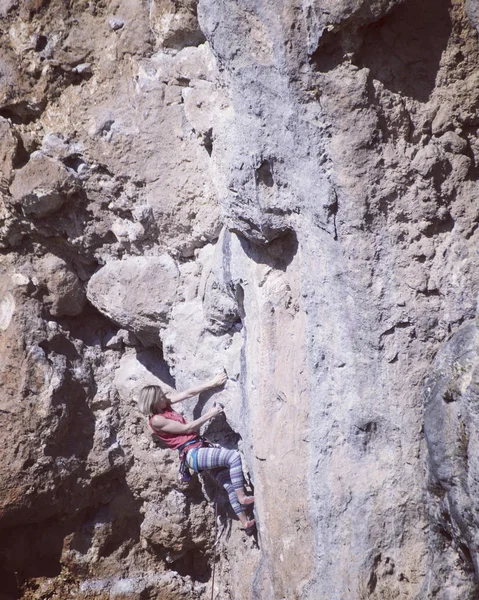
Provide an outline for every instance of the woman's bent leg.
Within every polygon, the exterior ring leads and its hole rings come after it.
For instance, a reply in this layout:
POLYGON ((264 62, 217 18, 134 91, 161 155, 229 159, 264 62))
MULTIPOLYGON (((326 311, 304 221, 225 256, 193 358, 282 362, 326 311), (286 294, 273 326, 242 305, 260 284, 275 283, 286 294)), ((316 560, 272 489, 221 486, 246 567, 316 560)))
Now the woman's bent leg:
POLYGON ((217 469, 212 471, 212 475, 219 485, 223 486, 227 493, 232 507, 244 528, 248 528, 254 525, 254 521, 249 521, 237 498, 237 494, 231 483, 229 470, 225 468, 223 469, 217 469))
POLYGON ((225 449, 226 448, 200 448, 197 455, 198 467, 200 470, 211 469, 222 467, 227 467, 229 470, 231 484, 235 490, 243 488, 243 475, 240 455, 237 451, 225 449))
POLYGON ((231 484, 236 494, 237 498, 240 503, 251 503, 254 498, 246 496, 244 488, 243 475, 240 454, 236 451, 223 448, 199 448, 197 456, 197 462, 199 470, 211 469, 221 467, 228 467, 231 484))

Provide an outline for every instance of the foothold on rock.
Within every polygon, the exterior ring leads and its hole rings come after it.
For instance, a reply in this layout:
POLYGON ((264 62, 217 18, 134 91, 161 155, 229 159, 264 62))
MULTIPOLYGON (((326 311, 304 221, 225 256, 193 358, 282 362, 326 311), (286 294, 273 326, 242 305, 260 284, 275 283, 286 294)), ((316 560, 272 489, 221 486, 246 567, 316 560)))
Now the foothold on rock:
POLYGON ((446 131, 452 129, 453 125, 450 118, 451 112, 451 107, 446 104, 442 104, 433 120, 431 128, 432 134, 438 136, 446 131))
POLYGON ((106 336, 105 340, 105 344, 106 348, 110 349, 121 350, 123 346, 135 346, 138 342, 133 334, 129 331, 121 329, 115 334, 110 333, 106 336))
POLYGON ((63 137, 54 133, 49 133, 44 136, 41 149, 42 153, 52 158, 57 158, 61 160, 65 159, 69 156, 79 151, 75 144, 70 143, 68 140, 63 139, 63 137))
POLYGON ((112 350, 121 350, 123 343, 122 345, 122 341, 118 336, 118 335, 112 333, 108 333, 105 337, 104 344, 105 342, 105 347, 112 350))
POLYGON ((92 73, 91 64, 89 63, 81 63, 72 69, 73 72, 80 74, 90 74, 92 73))
POLYGON ((145 229, 141 223, 137 222, 132 222, 125 219, 118 219, 111 225, 111 231, 115 236, 119 243, 126 244, 132 243, 143 240, 145 237, 145 229))
POLYGON ((11 278, 12 285, 15 287, 27 287, 32 284, 30 278, 26 276, 21 273, 14 273, 11 278))
POLYGON ((124 21, 120 19, 116 18, 110 18, 108 22, 109 26, 111 30, 116 31, 122 29, 124 26, 124 21))
POLYGON ((118 338, 122 341, 125 346, 129 346, 132 347, 138 344, 138 340, 136 338, 133 333, 127 330, 122 329, 117 332, 117 334, 118 338))
POLYGON ((411 164, 414 170, 426 178, 438 177, 443 180, 451 170, 451 166, 444 151, 434 143, 429 143, 418 151, 411 164))

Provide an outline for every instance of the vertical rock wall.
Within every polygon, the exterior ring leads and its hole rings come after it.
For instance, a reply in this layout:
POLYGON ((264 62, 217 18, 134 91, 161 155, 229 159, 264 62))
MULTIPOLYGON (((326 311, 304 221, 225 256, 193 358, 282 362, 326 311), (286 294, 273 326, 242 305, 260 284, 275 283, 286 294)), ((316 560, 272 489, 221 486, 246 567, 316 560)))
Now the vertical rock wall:
MULTIPOLYGON (((475 598, 478 592, 477 521, 474 517, 475 332, 478 286, 478 47, 476 2, 459 0, 298 1, 200 0, 28 1, 0 2, 1 57, 0 62, 1 245, 0 320, 2 453, 0 464, 0 566, 5 598, 209 598, 212 556, 217 553, 216 590, 220 598, 299 599, 475 598), (175 455, 156 447, 134 405, 141 385, 156 382, 181 389, 226 367, 230 380, 217 397, 225 404, 225 415, 208 426, 207 435, 242 452, 247 480, 256 497, 257 539, 246 538, 233 521, 224 496, 208 481, 177 484, 175 455), (219 500, 219 542, 213 550, 215 497, 219 500), (450 333, 460 330, 437 356, 450 333)), ((211 393, 185 405, 186 417, 196 416, 214 400, 211 393)))

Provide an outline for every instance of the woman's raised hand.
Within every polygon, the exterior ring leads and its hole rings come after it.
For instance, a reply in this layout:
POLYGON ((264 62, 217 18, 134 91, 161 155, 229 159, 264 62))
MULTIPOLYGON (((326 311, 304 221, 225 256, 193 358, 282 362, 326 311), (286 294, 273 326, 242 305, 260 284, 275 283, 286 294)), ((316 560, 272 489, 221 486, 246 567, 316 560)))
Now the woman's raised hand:
POLYGON ((218 404, 215 403, 213 407, 207 411, 207 416, 211 418, 223 412, 224 408, 222 405, 218 404))
POLYGON ((223 371, 215 376, 209 383, 210 387, 218 387, 223 385, 227 380, 227 375, 225 371, 223 371))

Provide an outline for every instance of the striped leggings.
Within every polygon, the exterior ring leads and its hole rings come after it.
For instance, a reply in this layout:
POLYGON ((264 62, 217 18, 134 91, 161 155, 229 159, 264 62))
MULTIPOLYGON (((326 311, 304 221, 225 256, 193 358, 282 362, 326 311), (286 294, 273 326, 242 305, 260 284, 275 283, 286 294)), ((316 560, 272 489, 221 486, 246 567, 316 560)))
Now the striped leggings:
MULTIPOLYGON (((227 493, 232 507, 236 515, 244 511, 237 498, 236 490, 244 486, 241 459, 238 451, 221 448, 199 448, 197 451, 197 464, 200 471, 204 470, 215 469, 211 474, 218 483, 223 486, 227 493)), ((190 464, 189 451, 186 458, 190 464)))

